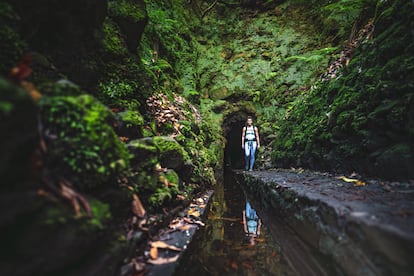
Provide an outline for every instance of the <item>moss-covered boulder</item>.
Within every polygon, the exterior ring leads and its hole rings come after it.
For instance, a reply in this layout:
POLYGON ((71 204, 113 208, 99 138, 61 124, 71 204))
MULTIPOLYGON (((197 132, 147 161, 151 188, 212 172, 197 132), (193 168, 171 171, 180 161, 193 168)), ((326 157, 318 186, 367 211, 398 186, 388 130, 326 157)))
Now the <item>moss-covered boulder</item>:
POLYGON ((315 88, 298 98, 292 105, 289 112, 278 122, 280 128, 276 139, 273 144, 273 161, 276 166, 303 166, 320 169, 356 171, 381 177, 394 178, 410 178, 414 177, 414 136, 413 127, 414 123, 414 59, 412 54, 414 45, 411 32, 414 3, 405 1, 385 2, 378 6, 375 31, 372 39, 366 38, 354 54, 348 66, 343 69, 338 77, 326 82, 318 83, 315 88))
POLYGON ((122 0, 118 1, 111 0, 113 1, 109 1, 109 14, 112 19, 118 24, 121 29, 122 33, 125 35, 128 48, 131 52, 135 52, 137 47, 140 43, 142 35, 146 26, 148 22, 148 17, 147 15, 145 1, 139 0, 122 0))
POLYGON ((71 180, 79 188, 83 190, 93 189, 113 181, 125 172, 129 167, 129 154, 126 147, 119 139, 116 135, 110 123, 113 119, 112 113, 103 105, 93 97, 89 95, 82 95, 77 97, 69 96, 45 97, 40 101, 42 120, 47 133, 49 154, 48 153, 49 162, 60 174, 71 180))
POLYGON ((188 155, 183 148, 174 138, 165 136, 157 136, 152 139, 154 144, 160 152, 160 162, 162 167, 170 168, 177 170, 181 169, 185 161, 189 159, 188 155))
POLYGON ((131 139, 137 138, 141 138, 143 134, 143 130, 142 127, 144 123, 144 120, 141 114, 136 110, 127 110, 115 114, 116 126, 116 131, 118 135, 122 136, 126 136, 131 139))
POLYGON ((131 162, 131 166, 132 168, 140 170, 144 168, 148 168, 152 169, 152 168, 158 161, 159 151, 157 147, 153 144, 153 138, 149 137, 130 141, 127 145, 129 151, 132 155, 131 162))

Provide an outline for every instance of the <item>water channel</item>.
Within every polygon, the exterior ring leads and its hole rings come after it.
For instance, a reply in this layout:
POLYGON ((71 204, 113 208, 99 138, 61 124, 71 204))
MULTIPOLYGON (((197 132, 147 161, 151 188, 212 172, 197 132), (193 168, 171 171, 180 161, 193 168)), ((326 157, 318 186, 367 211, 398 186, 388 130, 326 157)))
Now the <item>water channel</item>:
POLYGON ((259 217, 255 216, 255 211, 244 191, 236 182, 229 171, 225 171, 223 175, 219 176, 209 208, 206 226, 197 233, 185 254, 175 275, 291 275, 295 275, 284 258, 278 243, 271 238, 266 226, 259 217))

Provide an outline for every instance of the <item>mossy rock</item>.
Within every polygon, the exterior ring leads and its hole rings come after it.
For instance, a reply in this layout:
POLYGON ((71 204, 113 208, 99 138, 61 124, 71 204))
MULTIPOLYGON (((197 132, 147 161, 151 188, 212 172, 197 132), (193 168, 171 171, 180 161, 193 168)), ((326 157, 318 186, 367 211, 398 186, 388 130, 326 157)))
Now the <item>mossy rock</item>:
POLYGON ((128 52, 126 43, 120 31, 120 28, 110 18, 106 18, 102 25, 102 41, 101 39, 103 49, 106 54, 117 56, 124 55, 128 52))
POLYGON ((132 168, 139 169, 145 167, 153 167, 158 161, 159 150, 154 144, 152 138, 146 137, 148 138, 144 138, 130 141, 127 145, 129 151, 132 155, 131 164, 132 168))
POLYGON ((83 95, 75 97, 70 96, 48 97, 43 97, 40 103, 41 111, 41 115, 45 128, 49 130, 50 135, 57 138, 51 139, 48 144, 49 158, 50 165, 60 172, 58 173, 73 181, 76 186, 83 190, 90 190, 113 181, 127 171, 129 167, 129 160, 130 156, 125 145, 119 140, 110 124, 113 120, 113 115, 108 109, 93 97, 89 95, 83 95))
POLYGON ((133 111, 131 110, 127 110, 115 114, 116 124, 116 131, 118 135, 122 136, 126 136, 130 138, 140 138, 143 136, 143 132, 142 127, 144 123, 144 120, 141 114, 137 110, 133 111))
POLYGON ((105 257, 110 258, 119 263, 128 244, 120 239, 121 233, 113 231, 110 226, 113 221, 109 209, 109 205, 91 197, 87 198, 91 206, 93 217, 89 218, 85 216, 81 218, 76 218, 74 210, 70 205, 63 202, 50 202, 46 198, 37 196, 34 192, 22 192, 13 204, 23 206, 26 210, 13 218, 6 228, 10 230, 1 239, 2 245, 1 254, 7 254, 8 266, 2 265, 2 273, 15 276, 27 275, 35 271, 40 275, 55 275, 62 271, 70 271, 78 275, 91 275, 83 271, 93 269, 93 271, 102 270, 114 274, 116 267, 109 263, 97 263, 96 260, 105 257), (113 257, 108 257, 108 251, 113 249, 117 247, 116 251, 112 251, 113 257), (25 265, 21 265, 21 259, 26 260, 25 265), (85 257, 89 260, 96 262, 85 262, 85 257))
POLYGON ((12 189, 19 185, 27 173, 26 171, 28 160, 33 152, 38 143, 37 118, 37 108, 28 93, 19 87, 0 77, 0 148, 1 152, 0 159, 0 175, 3 184, 14 183, 7 188, 12 189))
POLYGON ((145 2, 141 0, 118 0, 116 1, 109 1, 109 14, 112 19, 118 24, 121 29, 122 33, 125 35, 128 48, 131 52, 135 52, 140 43, 142 35, 146 26, 148 22, 148 17, 147 15, 145 2))
POLYGON ((405 143, 400 143, 378 151, 374 152, 371 156, 375 158, 374 168, 377 174, 383 177, 392 178, 392 177, 405 178, 412 178, 414 175, 412 169, 414 166, 414 149, 413 145, 405 143))
POLYGON ((183 148, 174 138, 166 136, 157 136, 153 138, 153 142, 155 146, 156 146, 160 153, 160 162, 162 167, 174 169, 179 169, 183 166, 185 161, 189 159, 188 155, 183 148))
POLYGON ((169 169, 164 173, 163 174, 167 181, 174 184, 177 188, 180 182, 180 179, 177 173, 173 170, 169 169))
POLYGON ((41 91, 43 95, 54 96, 78 96, 82 94, 82 90, 81 90, 80 86, 79 86, 73 82, 67 79, 61 79, 55 82, 47 82, 40 86, 39 85, 39 90, 41 91))

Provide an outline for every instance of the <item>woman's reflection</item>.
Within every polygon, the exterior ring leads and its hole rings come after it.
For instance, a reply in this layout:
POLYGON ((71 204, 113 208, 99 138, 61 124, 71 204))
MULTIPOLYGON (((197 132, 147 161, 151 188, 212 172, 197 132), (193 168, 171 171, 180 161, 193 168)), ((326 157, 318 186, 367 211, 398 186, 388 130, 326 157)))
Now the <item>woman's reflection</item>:
POLYGON ((247 199, 246 200, 246 207, 244 211, 243 209, 243 224, 246 235, 249 239, 250 245, 254 246, 255 244, 255 239, 260 235, 261 221, 257 215, 256 212, 251 206, 247 199))

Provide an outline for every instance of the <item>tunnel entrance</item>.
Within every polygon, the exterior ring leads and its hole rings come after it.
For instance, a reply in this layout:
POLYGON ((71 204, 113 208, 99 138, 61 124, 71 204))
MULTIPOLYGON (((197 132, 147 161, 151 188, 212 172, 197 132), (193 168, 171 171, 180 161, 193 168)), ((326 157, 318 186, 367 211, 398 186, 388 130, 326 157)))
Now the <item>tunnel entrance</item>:
POLYGON ((243 151, 241 147, 241 139, 242 129, 245 125, 246 120, 247 116, 252 116, 254 120, 254 114, 242 111, 238 111, 227 116, 224 120, 223 125, 223 129, 225 136, 226 140, 226 144, 224 152, 224 164, 227 168, 236 169, 243 169, 245 164, 244 155, 243 151))

